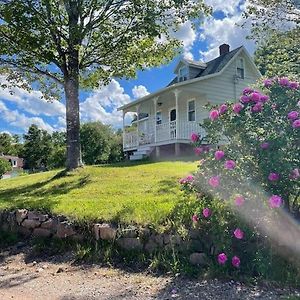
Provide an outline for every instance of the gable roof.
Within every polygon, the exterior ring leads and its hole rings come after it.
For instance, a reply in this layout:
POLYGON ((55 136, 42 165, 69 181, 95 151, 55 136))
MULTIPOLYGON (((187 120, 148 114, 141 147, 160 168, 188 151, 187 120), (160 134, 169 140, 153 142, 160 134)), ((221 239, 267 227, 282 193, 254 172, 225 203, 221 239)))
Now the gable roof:
POLYGON ((180 82, 178 82, 176 76, 166 87, 159 90, 122 106, 117 109, 119 111, 135 105, 148 99, 158 96, 163 92, 174 89, 178 87, 187 85, 196 82, 204 80, 215 77, 222 74, 229 65, 232 60, 241 53, 243 52, 248 59, 249 62, 253 67, 259 78, 261 74, 247 50, 242 46, 231 51, 208 62, 207 63, 208 67, 206 72, 206 69, 198 74, 193 78, 180 82))
MULTIPOLYGON (((175 72, 181 62, 185 62, 189 65, 192 66, 196 66, 200 67, 199 69, 199 73, 195 76, 189 79, 192 79, 201 77, 214 74, 220 72, 228 63, 239 51, 239 50, 243 48, 243 46, 241 46, 229 52, 219 56, 216 58, 206 63, 200 61, 198 62, 190 60, 184 59, 179 62, 175 70, 175 72)), ((176 77, 166 86, 170 86, 178 82, 177 77, 176 77)))

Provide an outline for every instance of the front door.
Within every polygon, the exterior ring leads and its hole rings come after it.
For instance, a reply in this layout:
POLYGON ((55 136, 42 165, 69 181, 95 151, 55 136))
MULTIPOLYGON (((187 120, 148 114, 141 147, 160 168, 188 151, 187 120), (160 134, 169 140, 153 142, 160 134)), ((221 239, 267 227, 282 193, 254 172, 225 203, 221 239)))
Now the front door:
POLYGON ((176 137, 176 109, 174 108, 175 109, 171 109, 170 112, 170 139, 175 139, 176 137))

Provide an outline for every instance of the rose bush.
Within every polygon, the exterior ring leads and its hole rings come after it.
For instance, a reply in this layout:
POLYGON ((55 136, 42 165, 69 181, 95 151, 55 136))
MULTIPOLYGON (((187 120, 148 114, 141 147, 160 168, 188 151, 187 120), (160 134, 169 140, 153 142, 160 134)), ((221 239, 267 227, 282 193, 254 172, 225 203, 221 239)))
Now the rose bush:
POLYGON ((198 172, 181 182, 186 192, 193 191, 198 196, 199 202, 191 205, 193 226, 197 228, 212 239, 215 249, 207 249, 216 265, 224 271, 241 270, 245 273, 253 275, 266 275, 270 270, 271 266, 270 261, 274 262, 274 249, 270 247, 272 238, 278 239, 280 229, 281 225, 274 225, 277 219, 276 214, 283 210, 287 211, 294 218, 300 218, 300 117, 300 94, 299 83, 285 78, 271 78, 263 81, 256 89, 246 87, 237 103, 224 103, 218 106, 211 107, 209 118, 201 125, 207 134, 203 137, 193 133, 192 141, 196 149, 195 153, 201 158, 198 172), (204 210, 210 212, 204 214, 204 210))

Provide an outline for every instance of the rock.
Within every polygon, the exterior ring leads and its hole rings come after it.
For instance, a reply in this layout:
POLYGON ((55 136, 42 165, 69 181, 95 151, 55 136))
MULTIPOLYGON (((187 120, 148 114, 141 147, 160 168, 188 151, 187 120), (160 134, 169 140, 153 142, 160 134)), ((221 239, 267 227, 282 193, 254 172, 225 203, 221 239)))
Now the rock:
POLYGON ((139 238, 121 238, 117 240, 117 244, 122 248, 126 250, 142 250, 142 244, 139 238))
POLYGON ((29 219, 25 219, 22 223, 22 226, 29 229, 33 229, 40 226, 41 223, 39 222, 41 221, 29 219))
MULTIPOLYGON (((116 237, 117 231, 118 230, 111 225, 109 224, 95 224, 99 231, 98 236, 99 234, 98 238, 99 240, 99 237, 104 240, 114 240, 116 237)), ((97 237, 96 233, 95 231, 95 236, 97 240, 97 237)))
POLYGON ((16 211, 16 220, 18 224, 19 226, 27 216, 28 212, 26 209, 19 209, 17 210, 16 211))
POLYGON ((171 236, 168 234, 164 234, 163 237, 163 241, 165 245, 170 243, 171 241, 171 236))
POLYGON ((197 239, 201 238, 201 235, 199 230, 195 229, 191 229, 190 231, 189 229, 189 237, 192 239, 197 239))
POLYGON ((96 240, 98 241, 100 238, 100 228, 99 228, 101 224, 94 224, 94 228, 93 226, 94 231, 94 235, 96 240))
POLYGON ((192 251, 196 252, 200 252, 204 250, 203 244, 198 240, 190 240, 188 246, 188 248, 192 251))
POLYGON ((146 244, 145 247, 145 251, 149 252, 150 253, 154 252, 158 247, 158 246, 153 240, 149 240, 146 244))
POLYGON ((84 240, 85 238, 83 234, 76 234, 72 236, 72 239, 79 242, 84 240))
POLYGON ((136 238, 138 235, 137 229, 135 227, 132 227, 124 229, 121 231, 121 235, 122 237, 131 238, 136 238))
POLYGON ((57 231, 55 236, 59 238, 66 238, 75 235, 76 233, 72 227, 71 225, 66 222, 62 222, 64 223, 59 223, 57 226, 57 231))
POLYGON ((16 217, 15 212, 9 212, 7 219, 7 223, 9 227, 9 228, 11 231, 15 231, 16 229, 17 224, 16 223, 16 217))
POLYGON ((25 237, 29 237, 31 235, 32 231, 28 228, 26 228, 22 226, 18 226, 17 228, 17 232, 21 234, 21 235, 25 237))
POLYGON ((52 231, 56 231, 58 223, 59 222, 55 219, 51 218, 47 220, 41 224, 41 228, 48 229, 52 231))
POLYGON ((149 228, 141 228, 139 231, 139 236, 144 239, 148 238, 150 236, 151 232, 149 228))
POLYGON ((28 214, 28 219, 31 220, 37 220, 41 222, 44 222, 49 218, 48 215, 44 214, 46 215, 40 213, 34 212, 29 211, 28 214))
POLYGON ((35 228, 33 231, 33 236, 38 237, 47 237, 51 236, 51 231, 47 229, 41 228, 35 228))
POLYGON ((163 235, 159 234, 158 234, 153 237, 155 242, 161 247, 164 245, 164 239, 163 235))
POLYGON ((190 255, 189 260, 192 265, 199 265, 204 266, 208 264, 208 259, 206 254, 205 253, 201 253, 195 252, 190 255))

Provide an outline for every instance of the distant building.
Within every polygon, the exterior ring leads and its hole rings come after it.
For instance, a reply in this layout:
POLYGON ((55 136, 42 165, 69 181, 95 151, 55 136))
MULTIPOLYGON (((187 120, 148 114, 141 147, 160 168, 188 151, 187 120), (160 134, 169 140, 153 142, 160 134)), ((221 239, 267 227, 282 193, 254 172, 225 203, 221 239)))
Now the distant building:
POLYGON ((11 165, 13 170, 7 173, 2 176, 3 179, 8 178, 9 178, 17 176, 19 170, 23 170, 24 164, 24 159, 16 156, 6 155, 0 155, 0 158, 7 160, 11 165))

